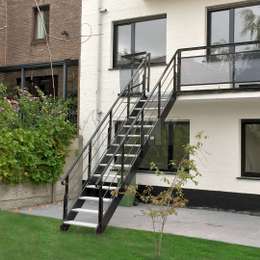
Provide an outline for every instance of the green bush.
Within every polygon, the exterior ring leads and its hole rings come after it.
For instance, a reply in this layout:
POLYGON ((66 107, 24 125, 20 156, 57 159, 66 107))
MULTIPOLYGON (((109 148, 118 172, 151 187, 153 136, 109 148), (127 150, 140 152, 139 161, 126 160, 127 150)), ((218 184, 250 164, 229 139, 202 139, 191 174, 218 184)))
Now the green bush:
POLYGON ((39 91, 39 97, 33 97, 27 92, 19 92, 15 98, 7 98, 6 89, 3 85, 0 85, 0 127, 1 131, 0 136, 0 182, 16 184, 26 182, 31 182, 36 184, 47 183, 52 183, 56 181, 62 173, 68 146, 76 131, 75 126, 67 120, 68 117, 69 101, 57 100, 44 96, 39 91))

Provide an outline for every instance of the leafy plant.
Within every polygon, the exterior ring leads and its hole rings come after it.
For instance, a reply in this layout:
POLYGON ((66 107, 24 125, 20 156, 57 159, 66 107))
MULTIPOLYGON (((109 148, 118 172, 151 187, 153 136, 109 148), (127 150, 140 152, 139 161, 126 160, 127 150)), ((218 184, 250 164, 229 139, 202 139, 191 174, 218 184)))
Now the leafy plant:
POLYGON ((0 137, 0 182, 5 183, 10 183, 15 184, 29 181, 36 184, 45 183, 51 183, 56 181, 62 173, 65 157, 67 152, 67 148, 76 131, 75 126, 67 120, 68 107, 69 102, 62 100, 55 100, 52 98, 44 96, 40 91, 38 97, 34 97, 25 91, 18 91, 17 96, 13 98, 8 98, 5 87, 0 84, 0 126, 1 130, 0 137))
MULTIPOLYGON (((155 163, 151 162, 151 170, 153 170, 157 176, 159 176, 167 188, 163 191, 156 195, 152 187, 148 186, 142 191, 140 192, 136 186, 130 186, 123 195, 135 195, 139 197, 139 199, 147 205, 147 209, 143 211, 143 214, 151 219, 155 238, 155 253, 156 259, 160 259, 161 254, 162 242, 166 223, 169 216, 177 214, 177 209, 184 207, 187 203, 183 190, 184 185, 188 182, 191 182, 197 185, 197 178, 201 175, 197 167, 194 157, 199 153, 203 146, 203 142, 207 137, 201 132, 196 136, 197 142, 193 145, 188 144, 184 146, 184 152, 183 157, 179 160, 170 162, 176 171, 171 179, 162 172, 159 169, 155 163)), ((118 196, 117 192, 114 192, 113 196, 118 196)))

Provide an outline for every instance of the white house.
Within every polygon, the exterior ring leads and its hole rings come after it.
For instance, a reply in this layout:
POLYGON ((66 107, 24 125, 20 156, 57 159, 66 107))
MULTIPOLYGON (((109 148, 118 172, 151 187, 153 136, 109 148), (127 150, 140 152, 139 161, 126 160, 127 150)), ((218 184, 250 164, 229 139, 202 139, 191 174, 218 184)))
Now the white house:
MULTIPOLYGON (((198 186, 188 183, 185 188, 191 206, 199 206, 252 211, 260 209, 260 54, 259 46, 260 34, 260 1, 206 0, 98 0, 83 0, 82 11, 82 35, 90 35, 89 40, 83 40, 81 50, 80 103, 80 130, 87 146, 82 156, 86 165, 85 179, 90 180, 92 173, 99 175, 101 183, 110 183, 108 173, 115 167, 122 170, 122 165, 130 168, 129 172, 135 172, 137 185, 151 185, 161 190, 165 184, 149 170, 149 162, 153 161, 167 174, 173 174, 168 162, 178 159, 181 155, 181 146, 187 142, 194 143, 196 134, 202 130, 207 136, 201 156, 195 158, 201 175, 198 186), (126 138, 125 149, 130 145, 139 144, 146 146, 143 152, 133 152, 137 158, 129 159, 131 152, 126 151, 123 157, 122 146, 118 138, 126 138), (136 86, 142 79, 146 86, 140 85, 136 92, 146 91, 145 96, 138 99, 138 94, 128 99, 125 95, 119 96, 125 88, 136 86), (134 69, 131 75, 131 62, 138 57, 143 69, 134 69), (136 129, 148 127, 154 125, 142 136, 136 129), (122 134, 116 131, 119 127, 131 130, 122 134), (135 137, 145 139, 134 143, 128 140, 135 137), (121 100, 110 110, 118 95, 121 100), (120 148, 116 151, 108 150, 114 145, 120 148), (151 60, 146 56, 141 52, 151 53, 151 60), (132 74, 134 81, 126 85, 132 74), (104 156, 114 157, 104 162, 104 156), (104 122, 96 129, 102 118, 104 122), (160 124, 152 124, 159 119, 160 124), (139 59, 143 55, 147 60, 139 59), (130 161, 122 163, 125 158, 130 161)), ((99 207, 99 232, 106 225, 113 213, 101 212, 99 207)), ((69 215, 67 225, 72 224, 74 215, 69 215)), ((112 201, 112 207, 116 209, 116 203, 112 201)))

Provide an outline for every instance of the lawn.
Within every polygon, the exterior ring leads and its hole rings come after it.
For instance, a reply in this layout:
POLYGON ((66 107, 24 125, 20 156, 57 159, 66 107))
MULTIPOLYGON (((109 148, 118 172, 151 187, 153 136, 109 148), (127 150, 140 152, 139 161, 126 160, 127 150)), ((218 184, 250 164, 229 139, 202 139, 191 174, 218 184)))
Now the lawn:
MULTIPOLYGON (((102 235, 96 236, 94 230, 74 227, 64 233, 59 231, 59 221, 54 219, 30 216, 0 211, 0 260, 84 260, 107 260, 118 259, 122 260, 135 259, 152 259, 153 247, 153 234, 149 232, 131 230, 116 228, 110 228, 102 235)), ((180 236, 166 235, 164 240, 163 249, 163 255, 162 259, 168 260, 173 259, 191 260, 196 259, 201 260, 205 259, 228 260, 235 260, 260 259, 260 249, 228 244, 205 240, 184 237, 180 236)))

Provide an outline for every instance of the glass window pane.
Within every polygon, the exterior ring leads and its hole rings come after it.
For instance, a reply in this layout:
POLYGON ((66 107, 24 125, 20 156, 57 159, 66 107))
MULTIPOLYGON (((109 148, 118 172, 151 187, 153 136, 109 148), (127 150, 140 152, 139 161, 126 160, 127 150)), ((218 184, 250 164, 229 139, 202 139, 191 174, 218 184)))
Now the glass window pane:
POLYGON ((123 55, 131 54, 131 25, 122 25, 117 27, 117 38, 118 36, 117 43, 117 64, 120 65, 125 65, 129 63, 129 60, 122 58, 123 55))
POLYGON ((249 52, 244 52, 236 54, 235 59, 235 80, 237 83, 248 82, 260 82, 260 77, 259 73, 260 69, 260 52, 258 51, 254 52, 253 51, 249 52))
POLYGON ((141 52, 146 52, 151 53, 151 62, 156 63, 161 62, 165 62, 166 60, 166 19, 156 19, 158 20, 154 20, 141 22, 136 23, 135 28, 135 51, 136 53, 141 52))
POLYGON ((181 63, 181 85, 183 86, 202 85, 222 83, 227 83, 231 81, 231 77, 232 75, 231 71, 232 67, 232 60, 230 55, 226 55, 215 55, 203 56, 193 57, 189 58, 189 57, 182 58, 181 63))
POLYGON ((184 149, 187 144, 189 144, 189 124, 188 122, 186 123, 176 123, 174 124, 173 135, 173 158, 174 163, 178 164, 184 158, 185 154, 185 149, 184 149))
POLYGON ((41 12, 37 12, 37 19, 36 23, 37 21, 36 34, 36 39, 44 39, 46 35, 45 33, 46 19, 45 20, 46 16, 44 15, 44 11, 39 11, 41 12))
POLYGON ((246 124, 245 129, 245 169, 246 173, 260 173, 260 162, 259 158, 260 150, 260 124, 246 124))
POLYGON ((252 41, 260 40, 260 5, 255 5, 257 6, 252 6, 240 8, 235 9, 235 42, 252 41))
POLYGON ((141 164, 139 168, 142 169, 150 169, 150 163, 152 162, 156 164, 161 170, 167 170, 168 168, 168 129, 166 124, 163 124, 162 127, 158 126, 155 130, 154 134, 152 136, 155 138, 152 140, 150 140, 150 144, 149 148, 145 154, 141 164))
POLYGON ((212 12, 211 15, 211 32, 210 41, 211 45, 224 44, 226 44, 230 42, 229 21, 229 10, 224 10, 226 11, 222 11, 212 12))

